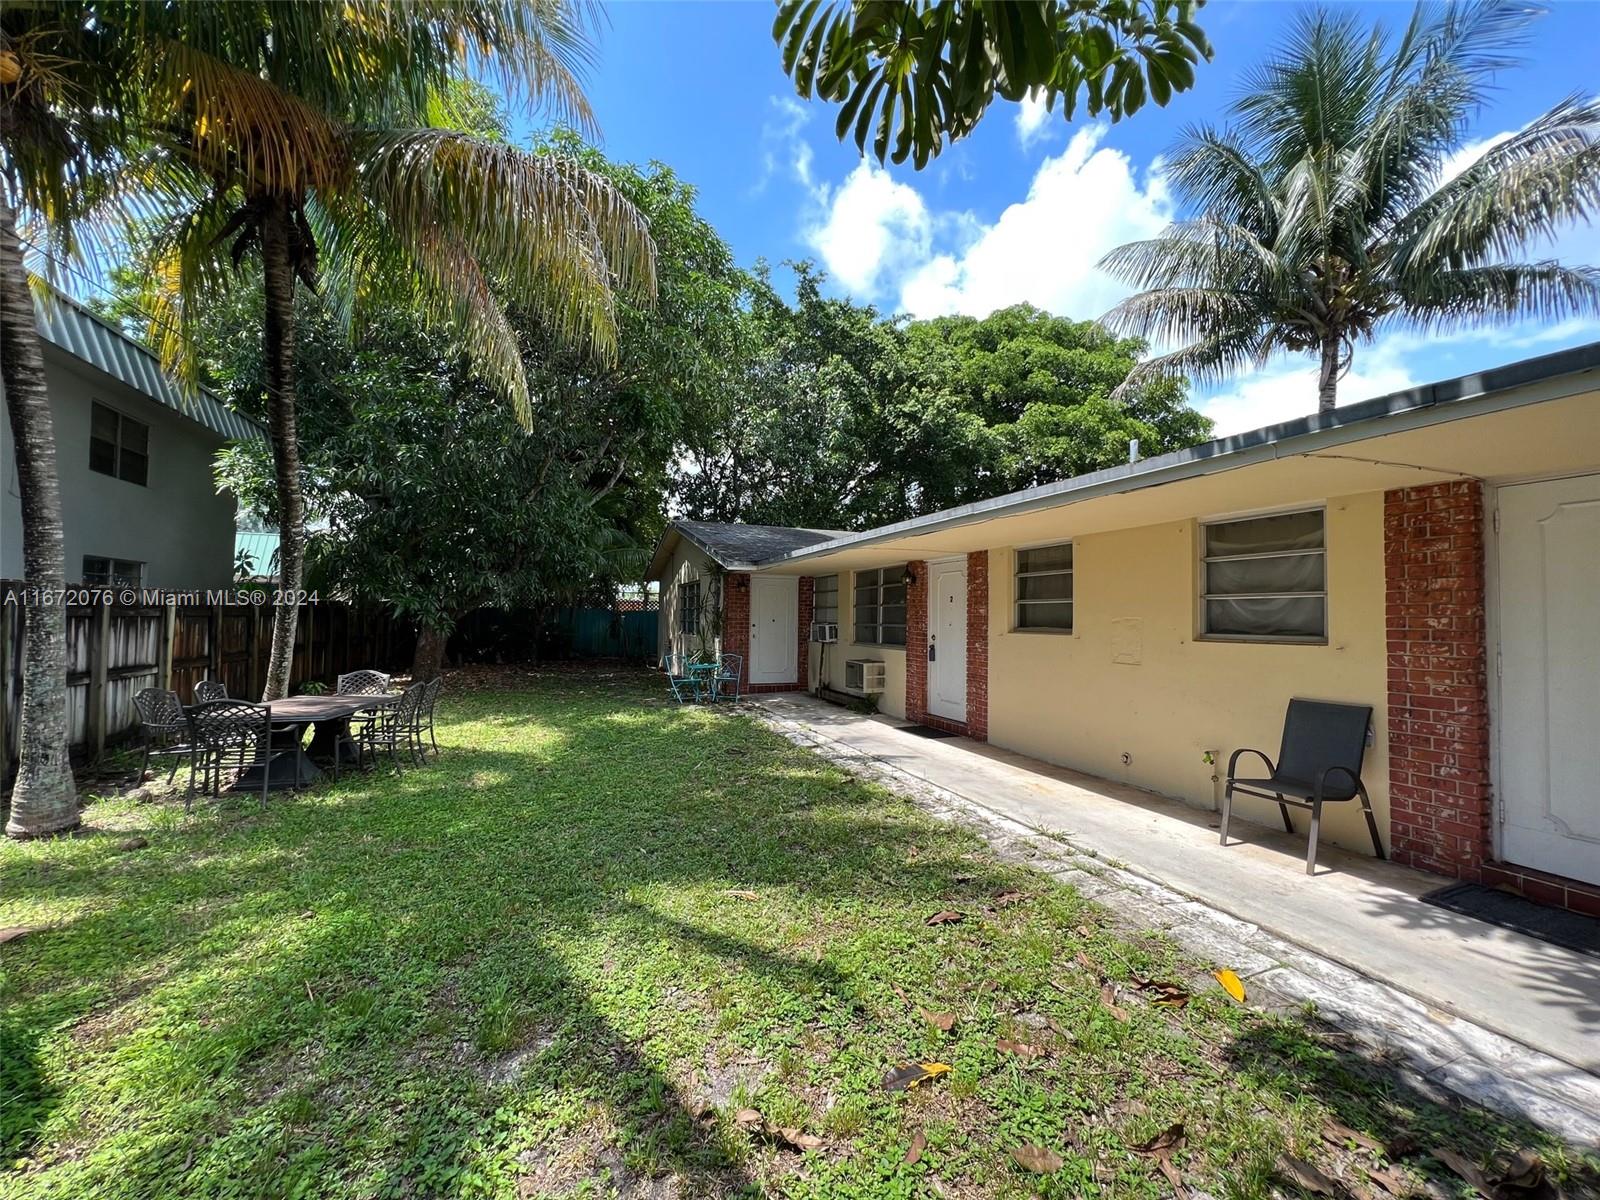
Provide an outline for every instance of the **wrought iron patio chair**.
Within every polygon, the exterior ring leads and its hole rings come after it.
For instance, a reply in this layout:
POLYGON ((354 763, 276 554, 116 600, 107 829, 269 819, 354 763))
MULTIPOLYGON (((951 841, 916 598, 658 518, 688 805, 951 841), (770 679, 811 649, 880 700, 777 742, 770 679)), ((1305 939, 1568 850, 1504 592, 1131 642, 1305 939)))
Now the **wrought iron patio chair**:
POLYGON ((360 746, 363 758, 370 753, 375 766, 380 752, 387 752, 397 774, 402 770, 400 755, 403 749, 408 755, 414 755, 418 715, 428 687, 428 683, 416 683, 405 689, 398 703, 374 712, 373 717, 360 731, 360 746))
POLYGON ((1330 802, 1345 802, 1359 797, 1376 857, 1385 857, 1368 793, 1360 776, 1372 707, 1292 698, 1287 707, 1277 764, 1262 751, 1245 747, 1234 751, 1229 760, 1220 824, 1222 845, 1227 843, 1233 795, 1240 794, 1276 801, 1287 832, 1295 831, 1288 810, 1291 805, 1311 812, 1306 861, 1306 874, 1314 874, 1323 804, 1330 802), (1239 778, 1236 771, 1240 757, 1251 753, 1264 760, 1268 773, 1266 778, 1239 778))
POLYGON ((201 704, 229 698, 226 686, 219 681, 205 679, 195 684, 193 691, 194 700, 195 704, 201 704))
MULTIPOLYGON (((336 680, 336 693, 340 695, 375 696, 388 694, 391 689, 391 678, 389 674, 372 669, 364 669, 339 675, 336 680)), ((348 745, 356 749, 359 759, 359 735, 362 728, 375 718, 372 713, 357 713, 349 719, 339 739, 341 746, 348 745)))
POLYGON ((688 669, 688 657, 681 653, 669 653, 662 656, 661 668, 665 673, 674 698, 680 704, 699 701, 701 693, 701 685, 699 679, 691 675, 688 669))
POLYGON ((436 758, 440 754, 435 735, 434 720, 435 707, 443 686, 442 676, 426 682, 423 697, 418 709, 415 725, 415 751, 420 761, 425 763, 430 749, 436 758))
POLYGON ((726 692, 727 686, 731 685, 732 697, 736 702, 741 696, 744 669, 744 656, 734 653, 721 654, 718 664, 718 670, 713 679, 713 699, 720 699, 726 692))
POLYGON ((141 780, 153 759, 170 758, 172 762, 167 781, 170 786, 181 763, 193 754, 190 726, 176 691, 147 687, 135 694, 134 703, 139 720, 143 754, 140 776, 141 780))
POLYGON ((265 808, 270 777, 270 765, 274 752, 271 707, 228 699, 202 702, 187 711, 194 751, 191 760, 190 784, 185 811, 192 810, 197 765, 202 774, 202 783, 213 797, 220 796, 222 772, 235 769, 242 772, 259 766, 261 775, 261 803, 265 808))

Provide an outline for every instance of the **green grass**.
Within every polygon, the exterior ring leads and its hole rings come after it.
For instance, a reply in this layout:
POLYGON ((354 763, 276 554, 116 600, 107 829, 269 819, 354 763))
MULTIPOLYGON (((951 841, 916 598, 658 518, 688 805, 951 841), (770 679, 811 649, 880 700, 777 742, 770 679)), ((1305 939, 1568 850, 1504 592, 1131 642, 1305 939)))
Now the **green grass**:
MULTIPOLYGON (((1169 1195, 1156 1163, 1129 1147, 1183 1120, 1188 1143, 1173 1159, 1188 1184, 1220 1198, 1271 1195, 1274 1162, 1285 1150, 1359 1182, 1358 1157, 1322 1138, 1329 1116, 1382 1139, 1401 1128, 1482 1161, 1530 1146, 1579 1189, 1595 1165, 1533 1130, 1478 1111, 1431 1101, 1298 1018, 1242 1010, 1159 936, 1118 933, 1106 914, 1064 886, 995 859, 980 842, 735 716, 666 706, 638 676, 545 674, 454 696, 442 707, 443 760, 427 769, 346 779, 259 811, 250 800, 203 807, 187 819, 174 799, 95 803, 82 837, 0 847, 0 924, 45 927, 0 949, 0 1196, 11 1197, 448 1197, 781 1195, 804 1197, 1169 1195), (1126 1023, 1108 1012, 1079 952, 1107 975, 1189 979, 1195 998, 1181 1011, 1125 1000, 1126 1023), (742 1107, 825 1139, 804 1155, 739 1126, 742 1107), (881 1077, 898 1061, 925 1058, 951 1064, 949 1075, 904 1093, 885 1093, 881 1077), (1008 1151, 1030 1141, 1057 1151, 1065 1165, 1051 1176, 1025 1175, 1008 1151), (1049 1047, 1029 1064, 996 1049, 998 1037, 1049 1047), (929 928, 925 918, 948 907, 967 914, 962 923, 929 928), (988 899, 1009 887, 1028 898, 991 912, 988 899), (929 1145, 915 1166, 901 1161, 918 1130, 929 1145), (952 1032, 936 1030, 922 1010, 955 1014, 952 1032)), ((1417 1156, 1403 1170, 1461 1194, 1435 1161, 1417 1156)))

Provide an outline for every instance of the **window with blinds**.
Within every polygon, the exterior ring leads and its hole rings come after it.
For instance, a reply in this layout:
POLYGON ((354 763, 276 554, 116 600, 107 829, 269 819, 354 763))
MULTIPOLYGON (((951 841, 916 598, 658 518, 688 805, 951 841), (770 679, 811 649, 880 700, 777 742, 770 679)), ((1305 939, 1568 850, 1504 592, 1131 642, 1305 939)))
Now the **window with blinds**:
POLYGON ((1016 550, 1014 583, 1015 605, 1014 627, 1018 630, 1045 630, 1069 632, 1073 629, 1074 589, 1073 545, 1069 542, 1050 546, 1016 550))
POLYGON ((1203 633, 1208 636, 1268 641, 1318 642, 1327 640, 1325 513, 1320 509, 1205 524, 1203 528, 1203 633))

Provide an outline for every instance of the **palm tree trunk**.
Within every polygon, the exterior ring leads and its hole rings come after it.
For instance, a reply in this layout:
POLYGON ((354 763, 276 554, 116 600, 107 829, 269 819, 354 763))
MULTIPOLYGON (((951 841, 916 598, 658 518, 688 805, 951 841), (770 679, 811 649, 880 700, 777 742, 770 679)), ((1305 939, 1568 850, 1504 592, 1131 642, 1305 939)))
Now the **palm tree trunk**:
POLYGON ((60 602, 65 582, 64 542, 56 454, 40 338, 13 211, 7 199, 0 194, 0 373, 13 439, 21 504, 25 583, 36 599, 26 610, 19 740, 21 755, 5 832, 11 837, 37 837, 75 828, 81 823, 68 750, 66 610, 60 602))
POLYGON ((1342 340, 1338 334, 1329 332, 1323 335, 1321 347, 1321 356, 1319 380, 1319 412, 1331 412, 1336 407, 1342 340))
POLYGON ((305 542, 304 511, 295 406, 294 345, 294 271, 290 260, 288 204, 278 200, 263 219, 261 229, 265 300, 264 347, 266 364, 269 423, 279 504, 279 586, 283 594, 275 608, 269 662, 262 700, 269 701, 283 697, 289 692, 298 617, 297 595, 302 590, 305 542))

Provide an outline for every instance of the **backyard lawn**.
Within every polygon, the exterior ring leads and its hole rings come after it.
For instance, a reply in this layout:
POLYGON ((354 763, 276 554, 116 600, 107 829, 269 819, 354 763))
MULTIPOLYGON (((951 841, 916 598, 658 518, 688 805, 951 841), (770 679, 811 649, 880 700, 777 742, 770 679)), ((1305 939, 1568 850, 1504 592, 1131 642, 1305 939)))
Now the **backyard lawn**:
POLYGON ((1490 1165, 1531 1149, 1571 1194, 1584 1194, 1596 1165, 1523 1125, 1421 1096, 1294 1015, 1267 1016, 1232 1001, 1202 964, 1181 961, 1164 939, 1116 930, 1105 912, 1043 876, 999 862, 975 836, 940 823, 736 715, 664 705, 660 683, 632 673, 509 672, 454 680, 441 707, 443 760, 425 769, 350 778, 260 810, 249 799, 202 807, 187 820, 177 799, 95 803, 83 837, 0 847, 0 927, 32 927, 0 948, 0 1197, 115 1197, 952 1196, 1268 1196, 1319 1183, 1283 1155, 1338 1178, 1339 1195, 1474 1194, 1430 1150, 1490 1165), (950 1067, 913 1087, 888 1091, 884 1077, 907 1061, 950 1067))

